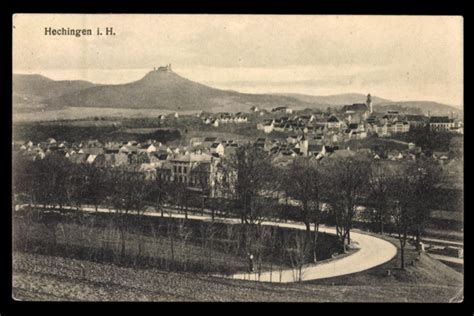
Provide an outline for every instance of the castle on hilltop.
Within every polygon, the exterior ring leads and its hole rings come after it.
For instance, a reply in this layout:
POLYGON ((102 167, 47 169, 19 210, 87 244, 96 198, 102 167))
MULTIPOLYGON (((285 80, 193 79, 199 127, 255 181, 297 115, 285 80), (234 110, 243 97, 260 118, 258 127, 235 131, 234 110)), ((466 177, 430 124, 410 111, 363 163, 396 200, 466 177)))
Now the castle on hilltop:
POLYGON ((158 70, 155 66, 153 70, 155 71, 170 72, 172 71, 171 64, 166 64, 168 65, 158 67, 158 70))

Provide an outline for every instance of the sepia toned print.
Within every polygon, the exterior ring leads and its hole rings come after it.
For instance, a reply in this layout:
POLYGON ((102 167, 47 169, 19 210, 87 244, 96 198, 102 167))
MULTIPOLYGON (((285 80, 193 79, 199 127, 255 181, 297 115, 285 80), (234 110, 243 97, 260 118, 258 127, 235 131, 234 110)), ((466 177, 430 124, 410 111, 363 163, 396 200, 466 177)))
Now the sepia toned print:
POLYGON ((463 17, 454 16, 96 14, 15 14, 12 18, 13 46, 12 154, 13 168, 13 267, 12 298, 22 301, 148 301, 367 302, 461 302, 463 298, 464 200, 463 17))

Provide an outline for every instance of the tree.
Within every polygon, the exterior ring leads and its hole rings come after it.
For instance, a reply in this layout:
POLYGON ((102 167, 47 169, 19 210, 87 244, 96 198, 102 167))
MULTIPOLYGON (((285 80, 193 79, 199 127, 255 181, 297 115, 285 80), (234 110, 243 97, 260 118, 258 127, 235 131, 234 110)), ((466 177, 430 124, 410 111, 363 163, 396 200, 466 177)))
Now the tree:
POLYGON ((388 167, 387 162, 383 161, 374 161, 372 165, 371 170, 368 188, 368 196, 366 205, 368 209, 368 219, 377 225, 380 234, 384 234, 384 225, 391 220, 390 219, 388 193, 391 178, 393 175, 393 170, 388 167))
POLYGON ((66 158, 56 153, 51 153, 43 159, 34 161, 33 167, 37 170, 31 174, 34 178, 34 194, 39 203, 43 204, 43 209, 45 210, 47 206, 53 206, 58 205, 61 212, 65 203, 66 205, 71 194, 68 190, 69 189, 72 175, 71 171, 72 165, 66 158))
POLYGON ((307 244, 312 244, 312 258, 313 262, 317 262, 316 247, 321 217, 323 182, 322 175, 319 169, 316 161, 306 158, 300 158, 294 160, 287 171, 283 172, 282 187, 288 197, 298 201, 301 212, 300 220, 304 222, 306 229, 307 244), (311 225, 314 225, 313 236, 311 233, 311 225))
POLYGON ((412 232, 415 237, 415 244, 418 250, 419 248, 421 235, 423 234, 427 219, 429 218, 431 209, 433 196, 437 193, 437 188, 443 184, 445 180, 444 174, 442 169, 435 161, 428 159, 419 159, 408 167, 407 173, 411 176, 411 189, 413 192, 412 209, 413 215, 413 223, 412 232))
POLYGON ((190 192, 188 191, 187 184, 182 182, 176 181, 176 178, 175 181, 174 181, 169 184, 169 188, 171 196, 173 200, 179 207, 180 211, 184 211, 185 215, 185 219, 188 219, 188 210, 189 196, 190 192))
POLYGON ((85 200, 95 206, 96 213, 100 204, 103 203, 106 197, 106 174, 104 170, 95 166, 91 165, 82 165, 82 171, 84 179, 84 188, 83 192, 84 200, 85 200))
MULTIPOLYGON (((150 193, 150 200, 155 201, 155 209, 160 211, 161 213, 161 217, 164 217, 164 205, 167 200, 168 200, 169 196, 169 190, 167 190, 167 185, 163 178, 162 177, 162 172, 157 172, 153 182, 152 187, 149 193, 150 193)), ((162 170, 162 166, 160 170, 161 171, 162 170)))
POLYGON ((289 250, 289 255, 291 262, 292 266, 294 269, 294 273, 293 277, 294 281, 301 282, 303 278, 303 269, 305 262, 306 255, 311 244, 308 242, 306 237, 299 233, 295 233, 292 237, 294 244, 294 248, 289 250))
POLYGON ((390 181, 388 193, 390 198, 391 214, 396 226, 401 250, 401 269, 405 269, 404 253, 408 236, 412 233, 415 237, 417 250, 419 248, 420 238, 430 211, 430 200, 436 191, 436 188, 442 178, 441 170, 434 164, 427 160, 422 160, 403 165, 403 170, 392 176, 390 181))
POLYGON ((414 197, 410 185, 410 176, 407 174, 402 174, 397 177, 393 177, 390 182, 390 194, 392 205, 391 212, 397 232, 400 245, 401 257, 401 269, 405 269, 405 248, 408 235, 413 220, 410 205, 410 201, 414 197))
POLYGON ((325 201, 329 204, 331 215, 335 222, 337 235, 346 250, 346 245, 350 245, 350 232, 352 228, 354 218, 358 208, 366 198, 370 172, 370 161, 364 157, 356 156, 327 159, 324 164, 325 201))
POLYGON ((138 224, 142 219, 145 209, 147 198, 150 194, 151 187, 150 182, 144 179, 143 174, 135 172, 131 172, 124 168, 119 168, 108 173, 107 182, 107 187, 109 203, 113 208, 115 216, 115 222, 119 228, 121 239, 121 257, 125 256, 125 236, 127 229, 127 220, 131 219, 128 216, 132 211, 137 215, 132 218, 138 224))
POLYGON ((14 196, 14 203, 28 203, 29 206, 36 204, 38 199, 37 200, 38 189, 37 180, 39 180, 38 170, 37 169, 34 161, 29 160, 23 156, 18 154, 14 152, 12 159, 12 185, 14 196))
POLYGON ((245 224, 261 222, 265 216, 265 205, 269 198, 276 192, 277 188, 274 184, 275 174, 271 163, 269 154, 260 148, 252 144, 248 144, 237 148, 236 153, 225 159, 218 165, 219 174, 217 181, 221 191, 234 199, 240 216, 241 222, 245 224))

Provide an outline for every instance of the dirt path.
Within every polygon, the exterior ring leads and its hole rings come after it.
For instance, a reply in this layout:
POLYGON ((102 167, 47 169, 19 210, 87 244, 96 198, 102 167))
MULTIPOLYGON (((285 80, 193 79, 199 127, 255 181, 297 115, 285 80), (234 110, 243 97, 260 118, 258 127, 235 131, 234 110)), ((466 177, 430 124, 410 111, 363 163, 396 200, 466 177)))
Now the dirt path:
MULTIPOLYGON (((376 237, 371 236, 357 232, 351 230, 351 241, 357 243, 359 250, 353 254, 342 258, 304 267, 302 270, 301 280, 304 281, 322 279, 360 272, 374 267, 384 263, 392 259, 396 255, 397 251, 396 247, 391 243, 376 237)), ((291 269, 281 271, 281 277, 279 271, 271 273, 269 272, 261 273, 259 278, 261 282, 280 282, 280 276, 282 283, 294 282, 298 281, 298 272, 291 269)), ((271 222, 267 222, 264 224, 299 229, 305 229, 305 225, 295 223, 291 224, 271 222)), ((231 277, 237 279, 258 280, 258 276, 254 274, 253 275, 245 274, 236 274, 231 277)), ((332 234, 336 233, 335 228, 325 227, 320 227, 320 231, 332 234)))

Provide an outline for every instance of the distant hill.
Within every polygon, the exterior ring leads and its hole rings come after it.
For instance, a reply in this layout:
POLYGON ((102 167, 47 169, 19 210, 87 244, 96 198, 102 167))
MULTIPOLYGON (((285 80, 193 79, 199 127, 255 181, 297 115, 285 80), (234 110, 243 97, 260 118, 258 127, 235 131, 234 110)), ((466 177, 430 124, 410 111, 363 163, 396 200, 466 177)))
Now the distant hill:
MULTIPOLYGON (((283 94, 284 95, 292 97, 308 103, 311 103, 319 108, 330 106, 333 107, 341 107, 345 105, 357 103, 363 103, 367 100, 367 95, 358 93, 349 93, 333 95, 323 96, 316 96, 303 94, 293 93, 283 94)), ((372 96, 372 100, 374 105, 376 104, 393 102, 393 101, 381 98, 376 96, 372 96)))
MULTIPOLYGON (((16 111, 34 111, 73 107, 133 109, 147 109, 181 111, 248 111, 251 106, 256 106, 267 109, 280 106, 287 106, 297 109, 307 108, 324 110, 329 106, 336 108, 349 104, 366 102, 366 94, 352 93, 324 96, 315 96, 295 93, 283 94, 251 94, 213 88, 184 78, 173 72, 161 71, 150 71, 141 79, 130 83, 111 85, 101 85, 79 80, 68 80, 56 81, 40 75, 31 75, 13 74, 13 101, 16 111)), ((396 102, 372 95, 375 111, 397 110, 415 114, 420 113, 436 115, 448 115, 452 111, 455 115, 462 116, 462 109, 434 102, 421 101, 396 102)))
POLYGON ((463 113, 462 109, 452 106, 435 102, 429 101, 404 101, 398 102, 383 103, 376 106, 374 108, 379 111, 384 111, 391 110, 409 112, 412 114, 423 114, 427 115, 429 113, 436 116, 447 116, 451 115, 451 111, 455 115, 462 117, 463 113))
POLYGON ((173 72, 159 71, 151 71, 138 81, 124 84, 94 86, 85 89, 73 91, 47 100, 48 104, 55 106, 96 107, 129 108, 135 109, 146 108, 187 111, 192 110, 201 111, 199 110, 210 111, 216 108, 229 108, 243 110, 248 110, 253 104, 262 107, 284 106, 297 107, 306 107, 311 105, 305 102, 286 96, 259 94, 247 94, 217 89, 186 79, 173 72))
POLYGON ((16 97, 23 97, 41 99, 47 99, 92 87, 97 85, 87 81, 77 80, 67 80, 55 81, 44 76, 35 74, 31 75, 25 74, 13 74, 13 95, 16 97))
MULTIPOLYGON (((385 112, 389 110, 397 111, 412 114, 428 114, 428 112, 432 115, 451 115, 451 111, 454 115, 463 116, 463 110, 453 106, 430 101, 393 101, 376 96, 372 96, 375 111, 385 112)), ((315 96, 302 94, 291 93, 289 94, 283 94, 312 104, 314 108, 324 109, 329 106, 339 108, 346 104, 365 103, 366 95, 357 93, 340 94, 336 95, 322 96, 315 96)))

